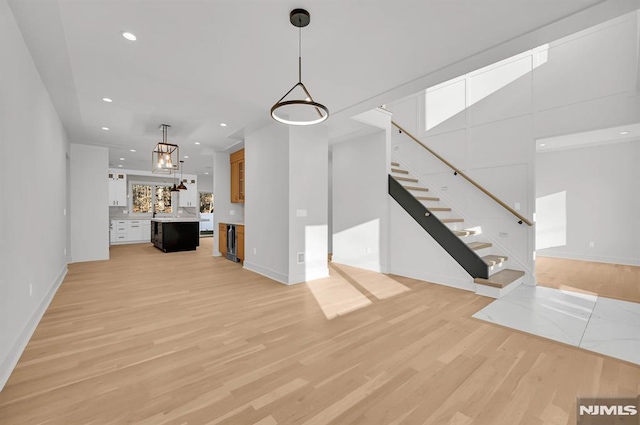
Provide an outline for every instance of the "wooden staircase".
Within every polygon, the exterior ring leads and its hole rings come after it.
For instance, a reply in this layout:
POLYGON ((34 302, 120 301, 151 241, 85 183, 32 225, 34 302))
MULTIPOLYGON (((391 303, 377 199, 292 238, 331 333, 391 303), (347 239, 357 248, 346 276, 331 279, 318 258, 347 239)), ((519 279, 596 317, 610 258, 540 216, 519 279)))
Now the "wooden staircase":
POLYGON ((504 295, 522 283, 525 272, 506 268, 508 257, 496 252, 491 242, 481 240, 482 236, 476 229, 464 229, 464 219, 456 216, 451 207, 441 204, 440 198, 431 196, 423 196, 429 189, 423 186, 417 178, 413 177, 409 171, 402 168, 398 162, 391 162, 391 177, 397 182, 428 210, 425 214, 428 218, 432 213, 441 223, 445 224, 451 233, 464 241, 467 249, 475 253, 487 267, 487 277, 474 277, 476 293, 481 295, 498 298, 504 295))

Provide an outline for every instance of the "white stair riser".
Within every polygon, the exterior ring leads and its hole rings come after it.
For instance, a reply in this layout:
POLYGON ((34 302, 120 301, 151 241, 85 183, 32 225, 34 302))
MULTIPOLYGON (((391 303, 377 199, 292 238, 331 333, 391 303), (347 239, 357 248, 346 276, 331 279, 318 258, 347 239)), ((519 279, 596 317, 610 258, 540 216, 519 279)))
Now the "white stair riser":
POLYGON ((501 298, 503 297, 517 287, 521 285, 524 281, 524 275, 510 284, 503 288, 498 288, 486 285, 480 284, 475 283, 475 293, 478 295, 494 298, 501 298))

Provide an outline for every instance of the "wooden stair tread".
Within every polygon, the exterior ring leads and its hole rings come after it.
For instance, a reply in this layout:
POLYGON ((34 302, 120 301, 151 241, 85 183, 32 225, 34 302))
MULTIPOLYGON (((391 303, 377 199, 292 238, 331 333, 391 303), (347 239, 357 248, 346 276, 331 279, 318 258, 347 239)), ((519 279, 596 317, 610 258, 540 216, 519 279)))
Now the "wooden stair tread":
POLYGON ((483 256, 482 259, 487 265, 491 267, 504 262, 508 260, 508 256, 490 255, 486 255, 488 256, 483 256))
POLYGON ((451 211, 451 208, 447 207, 429 207, 428 209, 431 211, 451 211))
POLYGON ((392 166, 399 166, 401 165, 397 162, 393 162, 392 160, 391 165, 392 166))
POLYGON ((454 234, 461 237, 474 235, 476 232, 473 230, 468 230, 464 229, 466 230, 459 230, 453 231, 454 234))
POLYGON ((407 177, 393 177, 398 181, 405 181, 414 183, 418 183, 419 182, 418 179, 407 177))
POLYGON ((421 187, 413 186, 402 186, 407 190, 423 191, 427 191, 430 189, 421 187))
POLYGON ((392 168, 391 171, 393 173, 408 174, 410 173, 406 170, 399 169, 395 168, 392 168))
POLYGON ((475 278, 473 282, 477 283, 498 288, 503 288, 507 286, 515 281, 524 275, 523 271, 508 269, 506 269, 491 276, 487 279, 481 278, 475 278))
POLYGON ((462 222, 465 220, 461 218, 445 218, 439 220, 443 223, 451 223, 462 222))
POLYGON ((492 246, 492 243, 486 242, 469 242, 471 243, 467 243, 467 245, 470 249, 474 250, 478 250, 490 247, 492 246))
POLYGON ((441 199, 437 197, 436 197, 416 196, 415 198, 418 200, 427 201, 438 201, 441 199))

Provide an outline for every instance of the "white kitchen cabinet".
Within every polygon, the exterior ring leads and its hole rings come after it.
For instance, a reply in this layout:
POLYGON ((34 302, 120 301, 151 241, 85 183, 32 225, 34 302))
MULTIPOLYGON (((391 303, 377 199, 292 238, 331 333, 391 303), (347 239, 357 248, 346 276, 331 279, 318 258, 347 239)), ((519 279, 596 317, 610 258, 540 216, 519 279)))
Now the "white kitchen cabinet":
POLYGON ((115 231, 115 235, 114 242, 117 243, 127 242, 127 224, 125 220, 113 220, 114 226, 112 231, 115 231))
POLYGON ((197 188, 197 180, 190 178, 184 178, 183 182, 187 188, 187 190, 181 190, 179 194, 179 207, 199 207, 199 198, 197 188))
POLYGON ((141 220, 142 222, 142 241, 149 242, 151 241, 151 221, 149 220, 141 220))
POLYGON ((109 206, 120 206, 127 207, 127 191, 126 174, 114 172, 109 171, 108 175, 109 195, 109 206))
POLYGON ((129 220, 127 223, 127 241, 143 241, 143 228, 141 220, 129 220))
POLYGON ((135 243, 146 242, 150 242, 151 238, 150 237, 151 229, 150 220, 146 219, 134 220, 111 220, 111 231, 110 240, 111 244, 135 243))

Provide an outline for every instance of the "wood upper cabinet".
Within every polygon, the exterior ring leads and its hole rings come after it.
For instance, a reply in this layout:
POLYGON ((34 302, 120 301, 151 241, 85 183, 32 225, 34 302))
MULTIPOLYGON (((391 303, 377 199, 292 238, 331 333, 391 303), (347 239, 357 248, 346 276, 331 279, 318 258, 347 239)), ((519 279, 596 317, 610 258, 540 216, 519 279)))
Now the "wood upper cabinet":
POLYGON ((227 225, 223 223, 219 223, 218 237, 219 243, 219 251, 222 255, 223 257, 226 256, 227 250, 227 225))
POLYGON ((231 177, 231 203, 245 203, 245 168, 244 149, 238 150, 240 151, 235 152, 230 155, 231 177))

